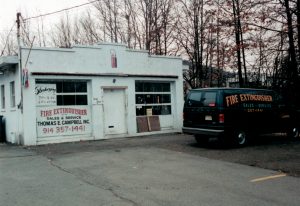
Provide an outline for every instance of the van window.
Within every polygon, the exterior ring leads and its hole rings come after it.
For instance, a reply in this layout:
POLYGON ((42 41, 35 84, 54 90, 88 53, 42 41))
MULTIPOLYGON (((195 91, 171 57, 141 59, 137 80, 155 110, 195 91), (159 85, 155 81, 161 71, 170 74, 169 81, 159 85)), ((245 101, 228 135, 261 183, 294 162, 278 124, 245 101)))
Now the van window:
POLYGON ((200 104, 201 92, 191 92, 188 99, 188 106, 194 107, 201 106, 200 104))
POLYGON ((205 92, 205 93, 204 97, 200 100, 202 100, 203 106, 207 106, 212 107, 216 106, 216 92, 205 92))
POLYGON ((187 102, 188 106, 195 107, 204 107, 202 106, 212 107, 216 106, 216 92, 191 92, 187 102))

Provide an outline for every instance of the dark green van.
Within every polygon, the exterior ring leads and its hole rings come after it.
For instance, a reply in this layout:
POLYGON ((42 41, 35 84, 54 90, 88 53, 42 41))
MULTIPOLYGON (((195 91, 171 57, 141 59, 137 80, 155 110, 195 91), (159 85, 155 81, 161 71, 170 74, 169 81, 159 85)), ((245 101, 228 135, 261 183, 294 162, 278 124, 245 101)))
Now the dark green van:
POLYGON ((299 114, 295 110, 283 103, 282 99, 273 90, 237 88, 206 88, 204 89, 195 89, 190 91, 186 98, 184 106, 184 114, 183 133, 194 135, 197 142, 200 143, 206 142, 211 137, 217 137, 227 143, 232 143, 241 146, 246 144, 249 136, 255 134, 285 132, 290 136, 294 138, 299 138, 299 114))

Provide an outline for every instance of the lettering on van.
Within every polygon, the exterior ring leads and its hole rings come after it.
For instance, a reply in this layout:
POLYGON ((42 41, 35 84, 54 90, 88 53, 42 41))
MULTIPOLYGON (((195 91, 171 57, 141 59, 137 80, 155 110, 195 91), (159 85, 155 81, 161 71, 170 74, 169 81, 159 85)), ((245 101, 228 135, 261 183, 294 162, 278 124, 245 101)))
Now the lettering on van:
POLYGON ((272 102, 273 100, 272 96, 270 95, 263 95, 245 94, 239 94, 234 95, 226 96, 226 103, 227 107, 240 103, 247 102, 272 102))

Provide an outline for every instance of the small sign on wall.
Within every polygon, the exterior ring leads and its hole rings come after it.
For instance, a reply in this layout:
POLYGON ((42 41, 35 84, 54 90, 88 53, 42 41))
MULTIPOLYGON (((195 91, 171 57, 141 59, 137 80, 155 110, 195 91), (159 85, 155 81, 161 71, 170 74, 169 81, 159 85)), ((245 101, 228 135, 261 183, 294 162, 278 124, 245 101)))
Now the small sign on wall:
POLYGON ((113 68, 117 68, 117 56, 115 51, 113 50, 111 50, 110 54, 111 52, 111 67, 113 68))
POLYGON ((56 106, 57 102, 56 95, 56 84, 36 84, 35 90, 36 98, 36 105, 39 106, 56 106))
POLYGON ((24 68, 26 69, 22 69, 22 85, 26 88, 30 87, 29 86, 29 80, 28 77, 29 79, 28 75, 29 71, 28 73, 28 69, 24 68))
POLYGON ((152 116, 152 108, 148 108, 147 110, 146 108, 146 115, 148 116, 152 116))

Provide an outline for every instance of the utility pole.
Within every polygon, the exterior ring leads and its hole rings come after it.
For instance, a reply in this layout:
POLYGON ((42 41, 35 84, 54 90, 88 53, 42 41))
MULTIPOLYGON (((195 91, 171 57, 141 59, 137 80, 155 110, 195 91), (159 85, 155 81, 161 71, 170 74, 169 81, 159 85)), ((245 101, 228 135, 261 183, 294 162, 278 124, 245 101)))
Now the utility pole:
POLYGON ((22 142, 23 136, 23 131, 22 133, 23 127, 23 95, 22 72, 21 52, 21 43, 20 28, 21 18, 21 14, 19 11, 16 15, 17 19, 16 21, 17 25, 17 35, 18 53, 18 65, 19 77, 20 85, 19 83, 20 93, 20 101, 18 105, 18 109, 20 109, 18 113, 19 118, 18 119, 19 123, 18 124, 18 135, 16 135, 16 143, 20 144, 22 142))
POLYGON ((16 19, 17 27, 17 34, 18 46, 20 46, 20 20, 21 14, 19 11, 17 14, 17 21, 16 19))
POLYGON ((17 36, 18 52, 18 65, 20 80, 20 104, 19 102, 18 107, 21 111, 21 115, 23 112, 23 96, 22 79, 22 73, 21 56, 21 45, 20 28, 20 24, 21 14, 19 11, 16 15, 17 19, 16 21, 17 25, 17 36))

